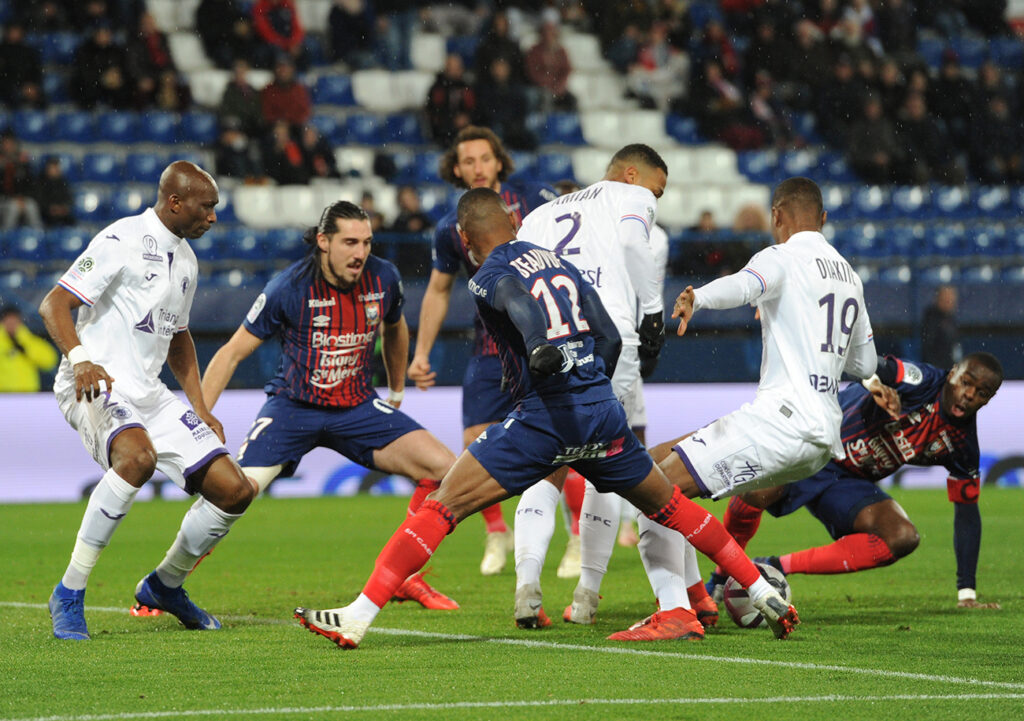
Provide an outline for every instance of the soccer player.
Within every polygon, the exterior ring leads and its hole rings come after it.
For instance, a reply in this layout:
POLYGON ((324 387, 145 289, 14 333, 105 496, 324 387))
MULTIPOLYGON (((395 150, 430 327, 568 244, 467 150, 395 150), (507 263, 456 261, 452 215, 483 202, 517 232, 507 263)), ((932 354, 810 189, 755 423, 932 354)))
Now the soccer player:
POLYGON ((466 516, 517 493, 568 464, 591 479, 600 489, 618 491, 655 520, 691 537, 695 545, 743 577, 756 606, 764 611, 777 636, 784 639, 799 621, 796 614, 761 576, 716 519, 672 487, 628 428, 623 407, 614 394, 605 372, 612 372, 622 343, 597 294, 576 268, 538 246, 515 240, 515 227, 499 194, 482 187, 465 193, 457 207, 460 236, 482 266, 469 282, 482 320, 496 343, 517 407, 503 422, 492 424, 462 453, 437 490, 396 531, 377 558, 375 568, 358 599, 345 607, 326 610, 297 608, 294 613, 302 625, 347 649, 356 647, 403 577, 423 566, 447 534, 466 516))
POLYGON ((197 562, 221 540, 255 497, 255 490, 223 447, 223 429, 203 399, 194 343, 187 326, 196 287, 198 261, 187 240, 199 238, 216 222, 217 184, 208 173, 187 161, 171 163, 160 176, 156 204, 139 215, 120 219, 99 232, 41 303, 40 311, 50 335, 64 356, 53 387, 60 409, 104 473, 90 497, 67 570, 48 600, 55 638, 87 641, 90 637, 84 617, 84 595, 90 573, 140 489, 158 468, 189 494, 201 496, 186 514, 177 537, 161 563, 138 583, 134 596, 140 604, 174 614, 188 630, 220 629, 218 620, 191 601, 181 584, 197 562), (166 361, 192 407, 180 401, 158 378, 166 361), (78 309, 77 323, 71 316, 78 309))
MULTIPOLYGON (((265 386, 268 397, 238 452, 237 461, 261 491, 279 476, 292 474, 302 457, 316 447, 328 447, 369 468, 404 475, 418 482, 408 509, 413 514, 454 461, 454 455, 439 440, 400 410, 409 340, 402 309, 404 299, 400 276, 392 263, 371 255, 372 231, 367 213, 351 202, 338 201, 325 208, 317 226, 309 228, 303 238, 310 247, 308 255, 271 279, 232 338, 215 353, 202 379, 203 398, 212 408, 239 364, 271 336, 280 336, 283 353, 278 372, 265 386), (382 338, 382 351, 389 389, 387 402, 379 398, 372 386, 372 352, 379 332, 382 338)), ((459 608, 453 600, 431 588, 419 573, 410 575, 395 592, 395 601, 414 600, 431 609, 447 610, 459 608)))
MULTIPOLYGON (((957 565, 957 595, 959 607, 1000 608, 996 603, 981 604, 976 600, 976 572, 981 539, 979 451, 976 413, 992 399, 1004 379, 1001 364, 991 353, 971 353, 949 370, 889 357, 880 359, 876 378, 845 388, 838 396, 843 411, 842 438, 846 458, 832 460, 815 475, 792 484, 755 491, 732 497, 724 519, 725 525, 743 547, 757 531, 763 509, 779 518, 805 506, 825 527, 834 540, 832 544, 763 559, 785 573, 827 574, 853 572, 889 565, 912 552, 920 542, 917 530, 898 503, 875 484, 904 465, 943 466, 948 469, 947 493, 954 506, 954 548, 957 565), (872 392, 879 392, 881 384, 894 387, 898 394, 894 419, 873 401, 872 392)), ((712 574, 708 586, 721 585, 726 578, 720 572, 712 574)))
MULTIPOLYGON (((792 482, 819 471, 833 456, 843 457, 840 429, 842 414, 837 398, 839 379, 844 372, 862 379, 875 373, 877 358, 860 278, 820 232, 826 218, 819 188, 812 180, 796 177, 781 182, 772 194, 771 225, 776 244, 755 254, 741 271, 714 281, 696 290, 688 286, 675 302, 673 317, 681 319, 677 333, 683 335, 696 310, 731 308, 750 303, 756 305, 762 325, 763 348, 760 384, 754 401, 692 433, 651 449, 665 475, 690 498, 698 495, 716 499, 758 488, 792 482)), ((659 599, 675 587, 675 597, 683 596, 682 584, 693 587, 694 571, 688 567, 695 558, 678 539, 651 527, 648 542, 663 550, 675 545, 675 551, 656 554, 662 568, 648 575, 659 599)), ((659 613, 610 638, 617 640, 644 640, 673 637, 669 616, 659 613)))
MULTIPOLYGON (((669 170, 660 155, 646 144, 630 144, 617 151, 610 160, 604 180, 539 207, 524 220, 518 237, 547 249, 576 266, 595 289, 615 325, 624 346, 611 379, 614 392, 624 406, 631 426, 644 426, 640 367, 642 354, 646 362, 656 361, 664 335, 662 284, 664 265, 660 269, 649 242, 659 197, 663 194, 669 170)), ((520 626, 534 628, 550 624, 541 607, 540 573, 554 529, 554 513, 560 489, 554 483, 539 483, 524 492, 516 513, 516 564, 517 578, 515 615, 520 626)), ((612 553, 621 513, 621 498, 615 494, 598 494, 591 483, 584 495, 580 520, 581 570, 572 603, 563 616, 566 621, 591 624, 597 609, 599 585, 612 553)))
MULTIPOLYGON (((515 165, 497 135, 487 127, 469 126, 460 131, 440 162, 440 176, 457 188, 489 188, 500 194, 519 223, 537 206, 557 196, 552 187, 544 184, 508 181, 515 165)), ((455 278, 461 266, 471 278, 480 264, 466 252, 456 230, 456 215, 454 210, 441 219, 433 234, 433 266, 421 306, 414 353, 408 369, 409 378, 423 391, 435 384, 436 372, 431 369, 429 356, 447 313, 455 278)), ((505 417, 512 409, 511 396, 502 386, 501 366, 494 343, 476 319, 474 347, 464 375, 462 405, 464 447, 468 447, 488 425, 505 417)), ((487 534, 480 570, 483 575, 495 575, 502 571, 512 544, 511 534, 502 516, 500 504, 483 511, 487 534)))

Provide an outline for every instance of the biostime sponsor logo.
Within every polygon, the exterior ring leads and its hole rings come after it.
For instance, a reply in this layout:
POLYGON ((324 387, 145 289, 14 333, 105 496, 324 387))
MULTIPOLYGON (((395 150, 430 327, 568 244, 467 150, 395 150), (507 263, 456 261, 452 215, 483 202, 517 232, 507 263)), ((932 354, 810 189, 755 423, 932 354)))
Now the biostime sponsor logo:
POLYGON ((315 331, 312 335, 311 344, 313 348, 330 347, 348 347, 365 344, 371 341, 375 335, 375 331, 363 333, 354 333, 332 334, 320 331, 315 331))

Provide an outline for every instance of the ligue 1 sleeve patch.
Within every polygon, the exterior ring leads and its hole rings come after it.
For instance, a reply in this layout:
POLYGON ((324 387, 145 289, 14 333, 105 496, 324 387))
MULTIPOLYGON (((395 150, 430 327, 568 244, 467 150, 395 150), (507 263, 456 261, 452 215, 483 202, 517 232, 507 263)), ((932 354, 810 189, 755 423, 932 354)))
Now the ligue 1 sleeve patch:
POLYGON ((75 268, 79 273, 84 274, 90 272, 95 266, 95 262, 92 257, 87 256, 81 258, 76 265, 75 268))
POLYGON ((258 318, 266 303, 266 297, 264 293, 261 293, 255 300, 248 312, 245 319, 251 324, 254 324, 258 318))
POLYGON ((902 382, 911 385, 918 385, 923 381, 924 377, 923 373, 919 367, 911 363, 903 362, 903 375, 902 382))

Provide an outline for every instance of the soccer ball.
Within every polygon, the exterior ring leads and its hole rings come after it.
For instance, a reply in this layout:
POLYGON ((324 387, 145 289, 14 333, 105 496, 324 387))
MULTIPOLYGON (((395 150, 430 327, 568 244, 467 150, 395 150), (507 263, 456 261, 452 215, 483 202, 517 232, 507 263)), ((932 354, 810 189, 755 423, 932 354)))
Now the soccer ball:
MULTIPOLYGON (((731 575, 723 586, 723 603, 728 614, 739 628, 755 628, 761 625, 764 621, 763 617, 750 600, 748 593, 731 575)), ((765 563, 755 563, 761 574, 778 592, 788 604, 791 599, 791 590, 784 574, 773 566, 765 563)))

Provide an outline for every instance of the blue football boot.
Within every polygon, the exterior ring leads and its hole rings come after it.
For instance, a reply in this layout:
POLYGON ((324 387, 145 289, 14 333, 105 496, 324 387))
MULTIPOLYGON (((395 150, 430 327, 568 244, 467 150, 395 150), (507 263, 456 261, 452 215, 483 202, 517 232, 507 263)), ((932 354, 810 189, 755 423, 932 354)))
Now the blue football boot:
POLYGON ((140 581, 135 592, 135 598, 139 603, 152 609, 159 609, 173 614, 189 630, 214 630, 222 628, 220 622, 190 600, 187 592, 182 587, 172 588, 165 585, 154 571, 140 581))
POLYGON ((53 634, 55 638, 67 640, 91 640, 84 616, 84 601, 85 589, 73 590, 66 588, 60 581, 52 592, 48 605, 53 627, 53 634))

